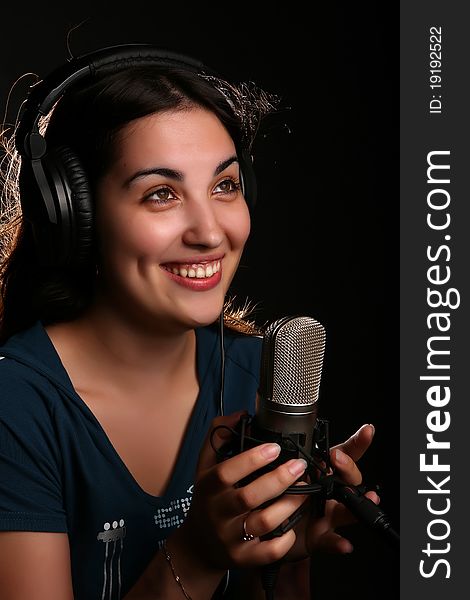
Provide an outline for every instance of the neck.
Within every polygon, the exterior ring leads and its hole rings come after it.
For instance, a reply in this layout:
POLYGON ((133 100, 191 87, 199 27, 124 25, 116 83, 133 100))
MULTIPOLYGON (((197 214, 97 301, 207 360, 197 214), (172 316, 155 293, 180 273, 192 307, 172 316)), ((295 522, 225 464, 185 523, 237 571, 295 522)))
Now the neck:
POLYGON ((166 385, 182 376, 187 377, 192 373, 195 377, 196 362, 195 358, 196 348, 196 337, 193 329, 181 329, 173 332, 152 330, 147 327, 139 327, 109 310, 105 311, 95 306, 77 320, 68 323, 49 326, 48 331, 57 347, 65 360, 69 357, 72 363, 80 362, 85 372, 97 377, 108 374, 118 387, 129 389, 146 382, 150 385, 166 385), (73 339, 73 345, 67 342, 73 339))

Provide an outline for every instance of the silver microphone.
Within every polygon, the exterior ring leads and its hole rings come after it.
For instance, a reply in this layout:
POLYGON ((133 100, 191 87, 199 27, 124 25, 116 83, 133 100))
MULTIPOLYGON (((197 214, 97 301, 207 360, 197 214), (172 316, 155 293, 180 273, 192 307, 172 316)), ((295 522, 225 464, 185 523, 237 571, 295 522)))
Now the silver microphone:
POLYGON ((312 453, 314 432, 317 416, 317 406, 325 346, 325 331, 323 326, 313 318, 304 316, 284 317, 272 323, 265 331, 262 350, 259 393, 256 413, 253 424, 257 431, 265 431, 288 436, 297 434, 298 442, 306 452, 312 453))
MULTIPOLYGON (((261 360, 260 382, 257 409, 252 424, 256 438, 267 441, 279 441, 283 450, 289 454, 289 448, 301 449, 309 456, 318 455, 316 446, 317 404, 325 346, 325 329, 319 322, 310 317, 285 317, 272 323, 267 329, 264 336, 261 360)), ((332 473, 329 477, 331 484, 324 487, 325 494, 343 503, 358 519, 383 534, 395 545, 399 542, 399 535, 391 526, 390 521, 386 514, 357 487, 343 482, 332 473)), ((327 437, 324 452, 329 452, 327 437)), ((295 524, 296 520, 292 518, 288 528, 295 524)), ((297 488, 304 494, 307 487, 297 488)), ((293 457, 284 453, 284 460, 293 457)), ((295 488, 290 487, 288 493, 294 493, 295 488)), ((285 532, 287 527, 282 526, 279 531, 285 532)), ((317 487, 312 492, 317 492, 320 485, 314 483, 317 487)))

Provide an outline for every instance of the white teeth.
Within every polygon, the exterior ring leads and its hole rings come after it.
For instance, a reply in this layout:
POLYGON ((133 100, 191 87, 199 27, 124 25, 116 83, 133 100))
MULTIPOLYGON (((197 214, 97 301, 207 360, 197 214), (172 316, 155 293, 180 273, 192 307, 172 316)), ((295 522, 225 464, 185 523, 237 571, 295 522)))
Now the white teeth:
POLYGON ((209 278, 220 271, 221 265, 220 259, 204 266, 202 265, 191 267, 193 266, 181 267, 179 268, 175 266, 169 267, 164 267, 169 271, 176 275, 183 277, 196 278, 202 279, 203 278, 209 278))

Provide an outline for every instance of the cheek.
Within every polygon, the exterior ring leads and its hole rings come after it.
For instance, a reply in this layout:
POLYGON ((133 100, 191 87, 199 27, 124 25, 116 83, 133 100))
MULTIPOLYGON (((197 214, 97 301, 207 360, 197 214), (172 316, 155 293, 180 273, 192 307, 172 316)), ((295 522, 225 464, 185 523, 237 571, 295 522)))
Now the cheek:
POLYGON ((100 236, 104 242, 101 246, 104 253, 111 257, 142 257, 157 258, 170 245, 176 234, 175 227, 168 223, 158 222, 147 215, 143 218, 129 215, 124 215, 122 219, 117 219, 112 223, 105 223, 101 229, 100 236))
POLYGON ((242 250, 248 238, 251 227, 251 223, 250 214, 247 206, 245 204, 243 210, 240 210, 231 216, 226 225, 226 231, 231 243, 232 248, 242 250))

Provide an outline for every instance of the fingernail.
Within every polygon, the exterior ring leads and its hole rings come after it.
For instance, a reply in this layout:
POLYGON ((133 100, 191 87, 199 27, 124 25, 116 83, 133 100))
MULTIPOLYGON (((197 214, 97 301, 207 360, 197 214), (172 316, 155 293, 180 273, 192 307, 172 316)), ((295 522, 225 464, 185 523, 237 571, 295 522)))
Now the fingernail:
POLYGON ((262 445, 261 451, 262 455, 267 458, 274 458, 279 455, 281 449, 279 445, 275 443, 271 443, 273 444, 267 444, 263 446, 262 445))
POLYGON ((372 424, 368 424, 368 426, 372 428, 372 436, 374 436, 375 432, 375 426, 372 424))
POLYGON ((348 458, 346 454, 341 451, 337 449, 336 451, 335 449, 335 459, 338 463, 343 464, 347 464, 348 460, 348 458))
POLYGON ((303 459, 296 459, 288 463, 288 469, 291 474, 295 476, 302 474, 305 470, 307 466, 307 462, 303 459))

